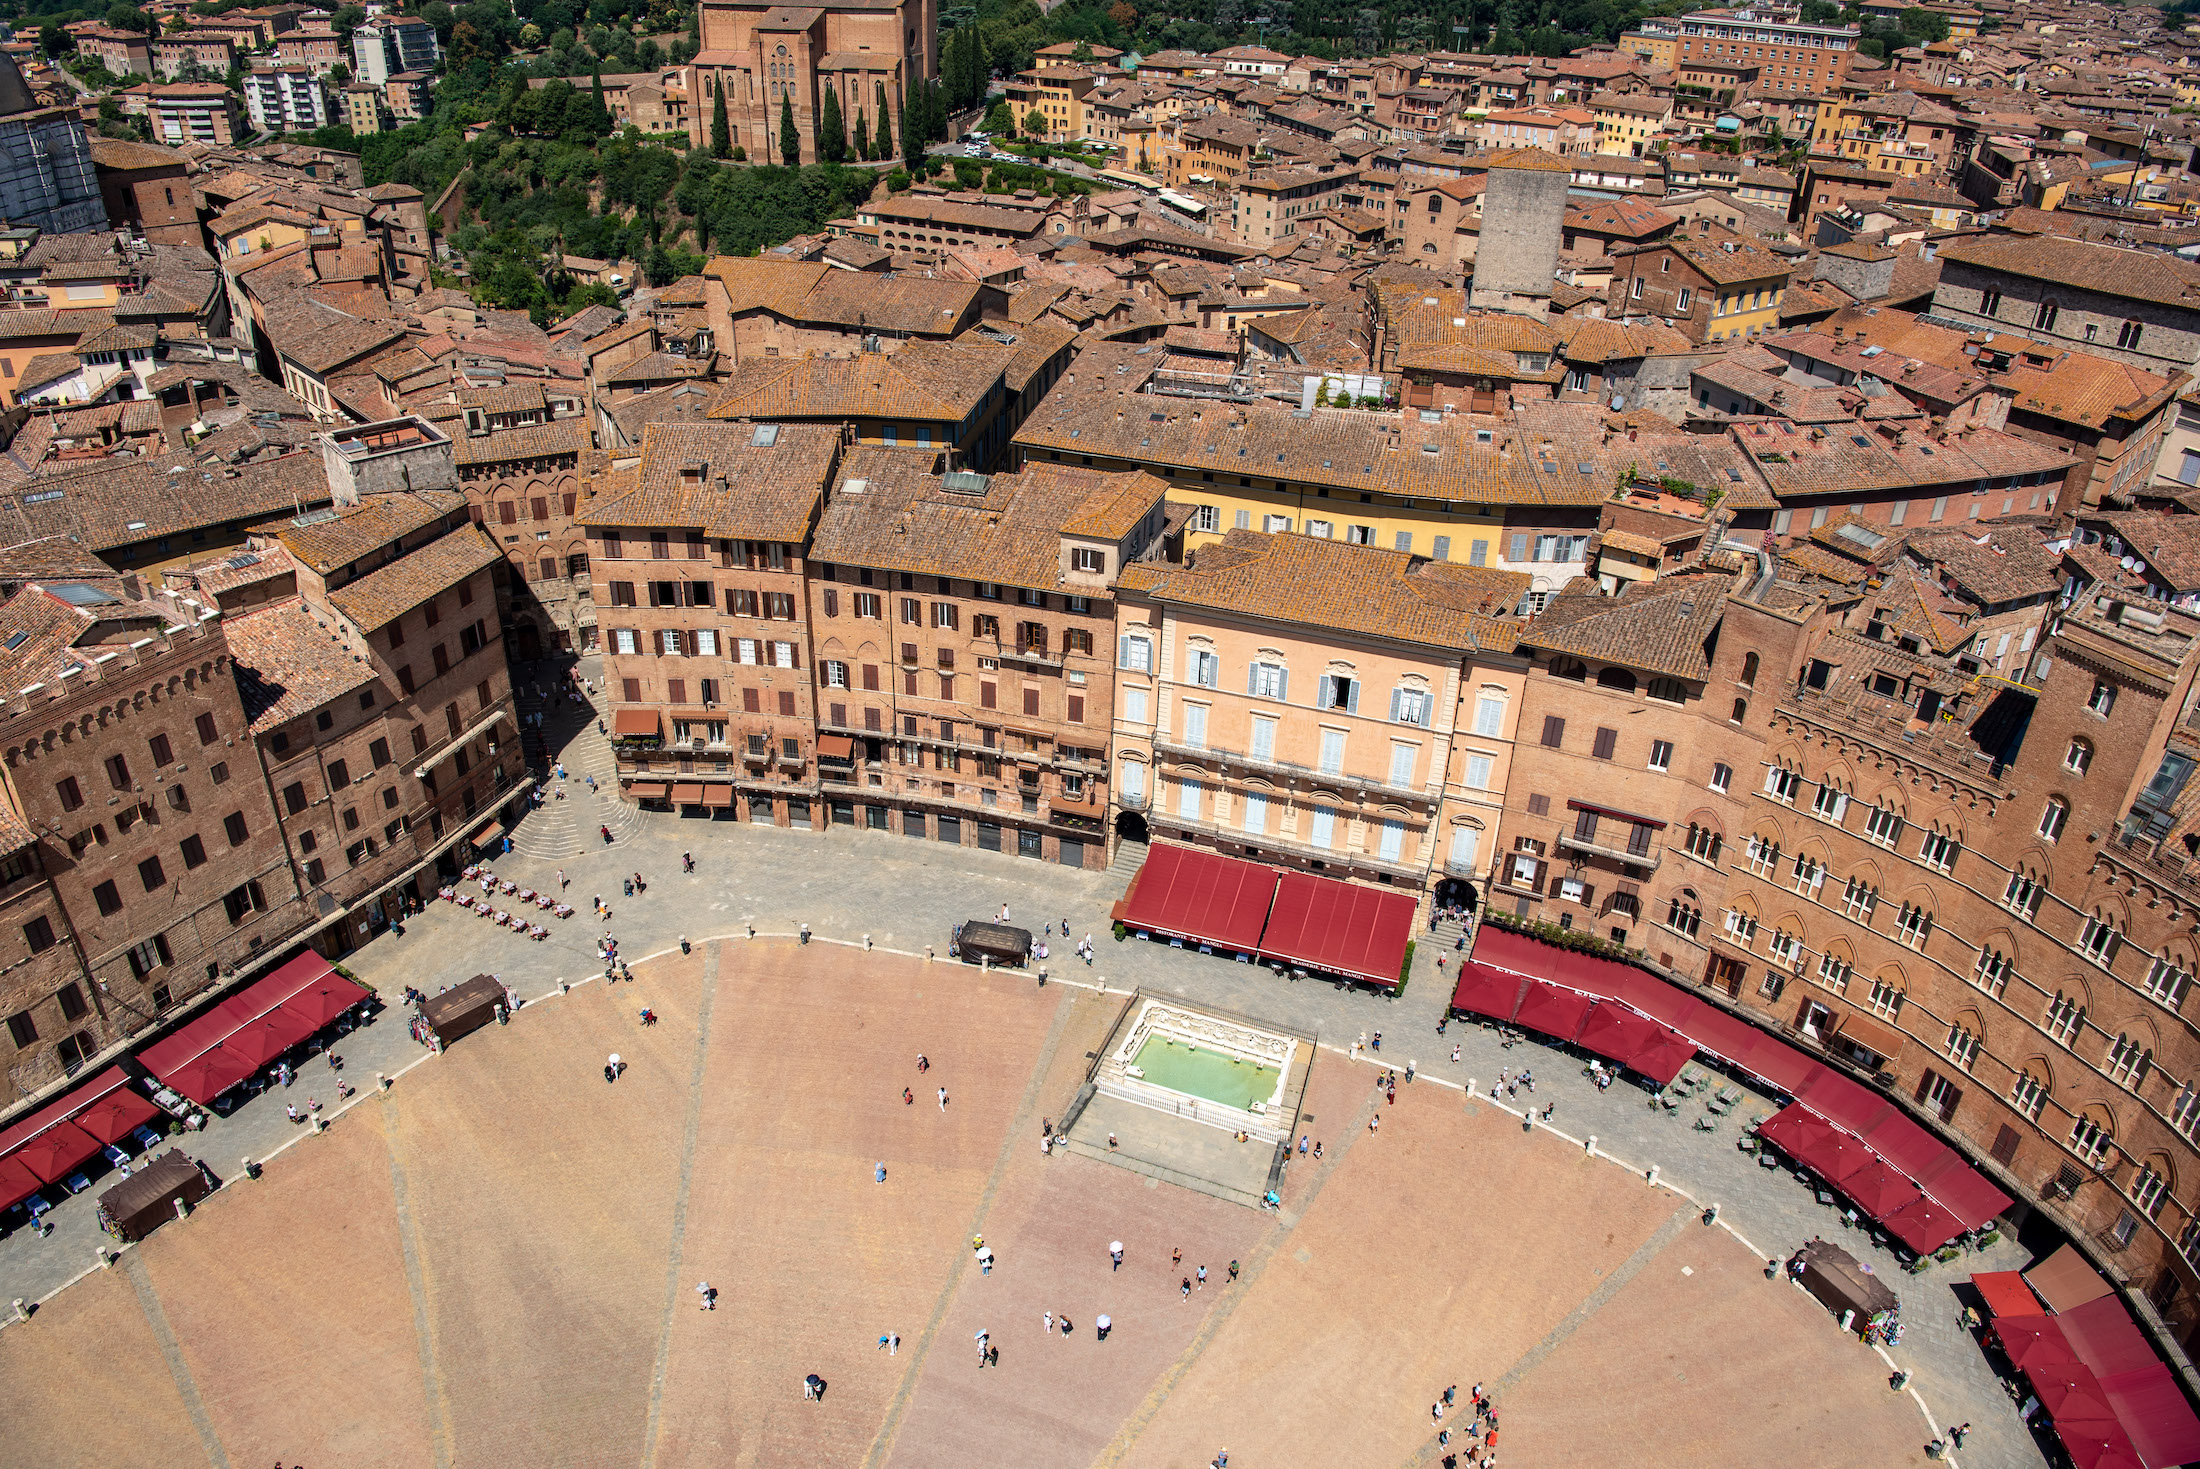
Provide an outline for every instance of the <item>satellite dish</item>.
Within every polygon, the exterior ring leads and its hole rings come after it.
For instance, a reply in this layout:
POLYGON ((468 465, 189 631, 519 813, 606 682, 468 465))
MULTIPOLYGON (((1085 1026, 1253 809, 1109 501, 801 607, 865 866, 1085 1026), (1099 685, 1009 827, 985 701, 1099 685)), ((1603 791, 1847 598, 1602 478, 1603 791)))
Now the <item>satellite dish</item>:
POLYGON ((2126 556, 2121 558, 2120 563, 2121 567, 2127 571, 2134 570, 2136 564, 2134 558, 2126 556))

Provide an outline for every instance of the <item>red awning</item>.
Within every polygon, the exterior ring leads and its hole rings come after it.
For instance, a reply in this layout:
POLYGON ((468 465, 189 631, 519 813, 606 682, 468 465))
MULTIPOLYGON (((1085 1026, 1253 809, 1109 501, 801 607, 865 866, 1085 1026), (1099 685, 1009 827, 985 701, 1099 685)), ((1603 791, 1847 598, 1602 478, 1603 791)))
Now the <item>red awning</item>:
POLYGON ((1577 1038, 1579 1045, 1621 1065, 1630 1067, 1638 1054, 1655 1047, 1660 1034, 1658 1024, 1613 1001, 1599 1001, 1592 1009, 1577 1038))
POLYGON ((725 808, 733 805, 734 790, 730 784, 716 783, 705 786, 704 803, 706 808, 725 808))
POLYGON ((1972 1284, 1978 1291, 1991 1317, 1995 1318, 2036 1315, 2040 1313, 2040 1304, 2018 1271, 1975 1272, 1971 1277, 1972 1284))
POLYGON ((629 708, 614 711, 612 722, 612 735, 620 737, 647 737, 659 735, 661 728, 660 712, 653 709, 629 708))
POLYGON ((1116 917, 1133 928, 1215 944, 1248 954, 1258 952, 1277 884, 1276 869, 1197 848, 1157 842, 1152 846, 1117 910, 1116 917))
POLYGON ((2056 1320, 2076 1357, 2104 1381, 2118 1375, 2160 1366, 2158 1358, 2118 1297, 2108 1294, 2058 1314, 2056 1320))
POLYGON ((2070 1362, 2054 1365, 2039 1364, 2025 1368, 2026 1375, 2042 1405, 2055 1420, 2116 1422, 2104 1392, 2094 1374, 2080 1362, 2070 1362))
POLYGON ((698 783, 682 783, 671 786, 670 798, 673 805, 686 806, 700 806, 703 799, 703 786, 698 783))
POLYGON ((1922 1171, 1914 1178, 1924 1190, 1962 1222, 1965 1230, 1979 1229, 1991 1223, 2012 1205, 2011 1198, 1979 1174, 1950 1148, 1940 1164, 1922 1171))
POLYGON ((333 977, 333 966, 322 956, 308 951, 140 1053, 138 1060, 166 1085, 204 1106, 366 996, 364 988, 333 977), (327 1009, 348 987, 351 997, 331 1014, 327 1009), (287 1001, 299 1002, 287 1013, 281 1013, 287 1001))
POLYGON ((644 800, 663 799, 667 792, 667 784, 659 782, 642 782, 638 781, 629 784, 625 793, 636 800, 644 800))
POLYGON ((1772 1143, 1790 1156, 1799 1157, 1804 1149, 1811 1147, 1836 1131, 1829 1123, 1799 1104, 1790 1104, 1759 1127, 1757 1136, 1772 1143))
POLYGON ((1395 989, 1399 983, 1405 951, 1411 937, 1417 901, 1413 894, 1286 870, 1280 876, 1259 949, 1262 954, 1395 989))
POLYGON ((0 1157, 0 1210, 12 1208, 39 1191, 44 1183, 24 1164, 10 1157, 0 1157))
POLYGON ((2200 1422, 2167 1368, 2158 1363, 2147 1369, 2102 1380, 2103 1389, 2139 1461, 2147 1469, 2163 1469, 2200 1460, 2200 1422))
POLYGON ((89 1084, 75 1089, 0 1132, 0 1193, 21 1189, 3 1208, 35 1191, 37 1185, 59 1181, 97 1155, 101 1146, 128 1134, 130 1128, 158 1114, 150 1102, 128 1088, 121 1068, 109 1068, 89 1084), (20 1187, 22 1177, 33 1180, 28 1188, 20 1187))
POLYGON ((50 1106, 0 1135, 0 1148, 7 1157, 20 1163, 44 1183, 57 1182, 99 1154, 100 1142, 58 1114, 57 1106, 50 1106))
POLYGON ((2076 1364, 2076 1357, 2067 1344, 2058 1321, 2048 1314, 2011 1314, 1994 1320, 1993 1330, 2011 1364, 2026 1371, 2052 1372, 2076 1364))
POLYGON ((1963 1231, 1962 1222, 1928 1196, 1919 1199, 1880 1221, 1906 1246, 1919 1256, 1936 1250, 1963 1231))
POLYGON ((841 735, 820 735, 817 741, 817 753, 820 759, 830 759, 846 762, 852 761, 854 749, 852 737, 841 735))
POLYGON ((1571 1042, 1578 1036, 1595 1003, 1591 997, 1571 989, 1538 981, 1529 983, 1513 1017, 1516 1024, 1562 1041, 1571 1042))
POLYGON ((1523 981, 1518 975, 1470 960, 1462 964, 1452 1000, 1452 1008, 1505 1020, 1512 1019, 1520 1000, 1523 981))
POLYGON ((1950 1149, 1898 1109, 1891 1108, 1862 1133, 1867 1144, 1882 1157, 1914 1179, 1921 1173, 1929 1170, 1950 1149))
POLYGON ((129 1085, 129 1079, 120 1067, 111 1067, 86 1087, 73 1094, 68 1103, 75 1109, 71 1121, 103 1144, 113 1144, 161 1115, 152 1102, 129 1085))
POLYGON ((1625 1064, 1630 1068, 1661 1086, 1669 1084, 1694 1057, 1698 1049, 1696 1043, 1686 1035, 1676 1030, 1661 1028, 1654 1039, 1639 1049, 1625 1064))
POLYGON ((1869 1164, 1850 1173, 1839 1185, 1841 1191, 1873 1220, 1882 1220, 1924 1197, 1919 1189, 1908 1179, 1873 1155, 1869 1164))

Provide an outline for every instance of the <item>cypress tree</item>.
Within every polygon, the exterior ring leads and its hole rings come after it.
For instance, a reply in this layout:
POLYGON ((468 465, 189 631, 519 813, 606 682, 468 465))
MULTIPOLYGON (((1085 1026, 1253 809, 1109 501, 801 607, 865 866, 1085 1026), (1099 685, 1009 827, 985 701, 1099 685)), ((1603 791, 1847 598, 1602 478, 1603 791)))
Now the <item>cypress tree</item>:
POLYGON ((845 127, 835 90, 827 89, 824 95, 817 122, 817 156, 821 162, 837 164, 845 160, 846 152, 846 140, 845 127))
POLYGON ((730 156, 732 144, 722 81, 713 85, 714 96, 711 127, 711 153, 714 158, 724 159, 730 156))
POLYGON ((799 165, 800 144, 789 94, 783 94, 779 128, 779 141, 781 155, 786 166, 795 167, 799 165))
POLYGON ((876 84, 875 98, 876 132, 873 147, 873 157, 878 161, 887 161, 893 157, 893 141, 890 129, 887 94, 882 81, 876 84))
POLYGON ((925 93, 920 83, 913 77, 907 83, 901 117, 901 142, 903 159, 912 176, 916 174, 925 157, 925 93))
POLYGON ((852 149, 860 161, 869 161, 872 157, 872 139, 864 109, 858 107, 850 134, 852 149))

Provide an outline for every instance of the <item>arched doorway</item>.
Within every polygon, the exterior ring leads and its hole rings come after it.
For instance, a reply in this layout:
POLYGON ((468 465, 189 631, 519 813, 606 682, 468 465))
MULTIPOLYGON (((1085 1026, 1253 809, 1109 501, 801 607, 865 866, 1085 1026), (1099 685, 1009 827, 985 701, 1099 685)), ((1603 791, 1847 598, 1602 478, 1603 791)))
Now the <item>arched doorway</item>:
POLYGON ((1441 906, 1474 909, 1478 901, 1478 896, 1475 886, 1468 880, 1447 877, 1438 881, 1435 890, 1435 900, 1441 906))
POLYGON ((1115 829, 1118 840, 1146 843, 1150 841, 1150 832, 1147 820, 1141 813, 1134 811, 1122 811, 1116 816, 1115 829))
POLYGON ((531 621, 519 620, 514 627, 517 641, 517 656, 521 662, 533 662, 541 657, 542 647, 539 629, 531 621))

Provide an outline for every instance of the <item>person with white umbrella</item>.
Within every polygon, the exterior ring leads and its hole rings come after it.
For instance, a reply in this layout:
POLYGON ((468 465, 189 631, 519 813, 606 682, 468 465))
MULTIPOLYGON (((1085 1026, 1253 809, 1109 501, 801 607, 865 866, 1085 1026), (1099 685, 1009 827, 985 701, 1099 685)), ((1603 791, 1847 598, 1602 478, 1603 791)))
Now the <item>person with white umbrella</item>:
POLYGON ((1118 1240, 1110 1243, 1109 1250, 1111 1257, 1111 1273, 1119 1269, 1123 1261, 1124 1249, 1122 1242, 1118 1240))

